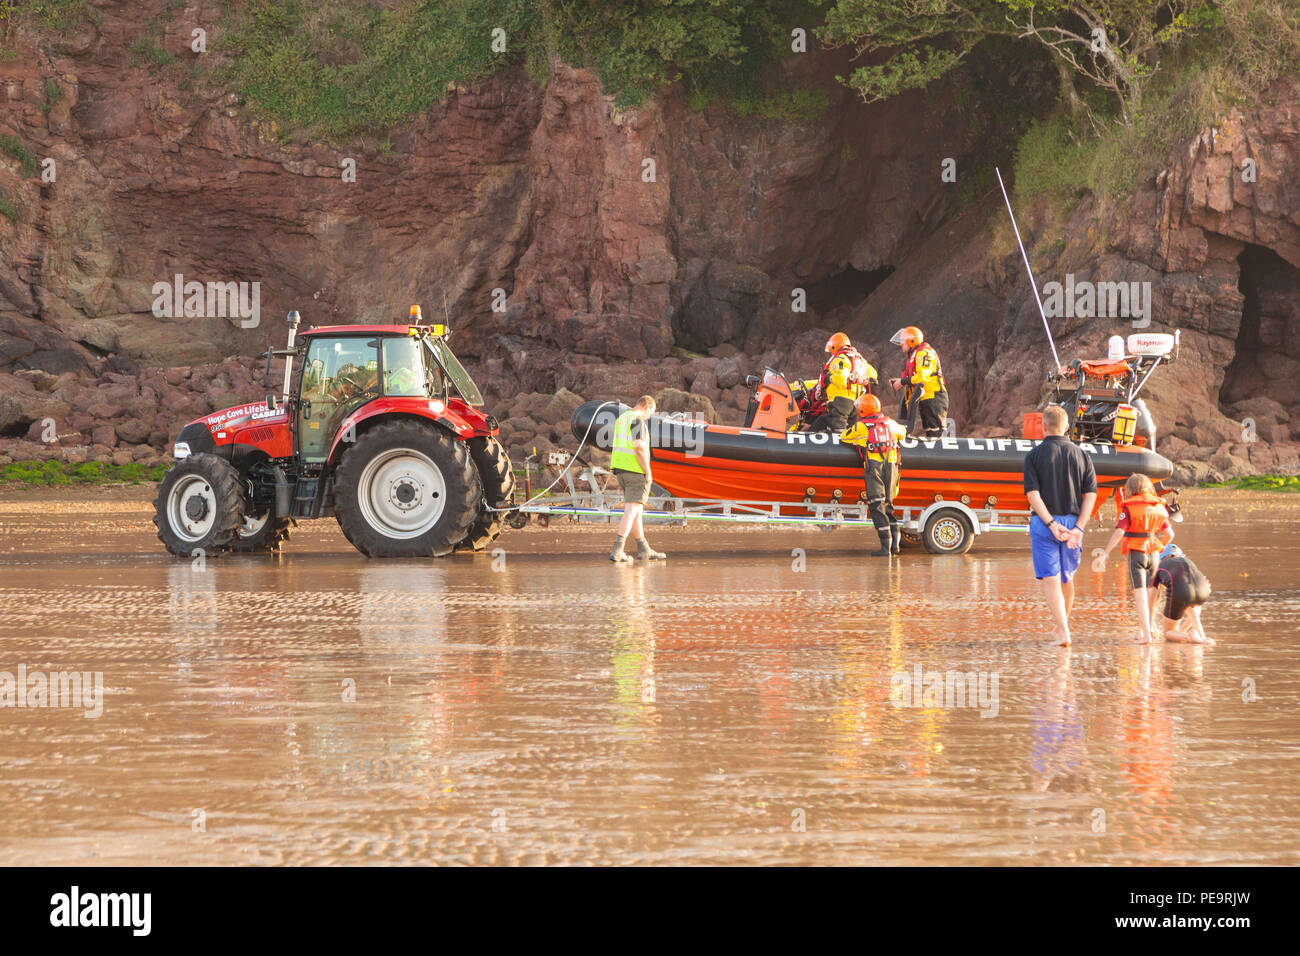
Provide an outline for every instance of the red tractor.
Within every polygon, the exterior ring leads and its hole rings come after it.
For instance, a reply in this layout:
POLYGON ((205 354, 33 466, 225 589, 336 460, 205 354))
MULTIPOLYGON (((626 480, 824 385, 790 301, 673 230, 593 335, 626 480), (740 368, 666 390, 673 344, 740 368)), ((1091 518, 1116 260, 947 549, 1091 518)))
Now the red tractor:
POLYGON ((419 306, 413 306, 409 325, 323 326, 297 334, 298 314, 291 311, 288 348, 266 352, 268 370, 274 354, 286 357, 283 397, 222 410, 186 425, 173 448, 176 462, 161 481, 155 503, 158 537, 172 554, 277 551, 296 520, 334 515, 347 539, 362 553, 375 557, 444 555, 456 550, 481 550, 499 535, 514 497, 515 477, 508 457, 498 440, 498 422, 482 411, 483 397, 448 345, 445 326, 421 324, 419 306), (294 358, 302 360, 294 378, 294 358))

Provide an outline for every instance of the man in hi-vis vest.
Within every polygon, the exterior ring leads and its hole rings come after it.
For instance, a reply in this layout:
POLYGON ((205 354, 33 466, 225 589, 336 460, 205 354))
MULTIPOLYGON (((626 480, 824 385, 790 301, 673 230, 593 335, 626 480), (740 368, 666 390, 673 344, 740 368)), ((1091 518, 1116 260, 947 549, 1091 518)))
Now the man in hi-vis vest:
POLYGON ((618 526, 617 537, 610 553, 610 559, 616 563, 633 562, 633 557, 625 552, 624 548, 629 532, 634 533, 637 546, 636 558, 644 560, 658 560, 666 558, 665 554, 652 549, 645 538, 642 516, 652 482, 649 444, 645 421, 655 411, 656 403, 653 397, 644 394, 633 408, 619 415, 615 423, 611 460, 611 469, 617 477, 624 496, 623 514, 618 526))

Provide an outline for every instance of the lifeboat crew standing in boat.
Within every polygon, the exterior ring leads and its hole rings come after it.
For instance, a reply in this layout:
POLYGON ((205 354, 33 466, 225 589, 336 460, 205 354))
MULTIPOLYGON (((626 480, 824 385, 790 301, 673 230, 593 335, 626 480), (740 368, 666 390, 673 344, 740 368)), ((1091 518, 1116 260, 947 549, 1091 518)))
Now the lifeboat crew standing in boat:
POLYGON ((894 498, 897 492, 900 474, 899 463, 899 441, 908 436, 905 428, 882 413, 878 396, 866 393, 857 402, 858 421, 841 435, 841 442, 856 445, 863 460, 865 485, 868 508, 881 545, 880 551, 870 552, 874 556, 887 556, 901 552, 901 530, 894 512, 894 498))
POLYGON ((924 341, 923 333, 916 327, 908 326, 897 331, 890 341, 900 347, 906 355, 905 369, 901 378, 890 379, 894 391, 902 391, 899 414, 910 433, 917 434, 918 422, 926 438, 937 438, 943 435, 948 407, 948 396, 939 358, 934 348, 924 341))
POLYGON ((824 350, 830 355, 819 378, 796 383, 795 398, 811 431, 841 432, 851 424, 858 400, 870 391, 877 378, 877 372, 852 345, 848 336, 842 332, 837 332, 829 337, 824 350))

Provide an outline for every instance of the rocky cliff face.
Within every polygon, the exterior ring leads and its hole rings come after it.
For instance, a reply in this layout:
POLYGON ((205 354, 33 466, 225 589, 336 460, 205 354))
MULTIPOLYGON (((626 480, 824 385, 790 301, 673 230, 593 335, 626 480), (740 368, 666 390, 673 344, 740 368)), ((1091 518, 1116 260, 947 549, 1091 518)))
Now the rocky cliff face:
MULTIPOLYGON (((1061 229, 1051 230, 1044 209, 1020 210, 1021 227, 1034 251, 1038 281, 1103 281, 1150 282, 1152 298, 1149 331, 1183 330, 1179 361, 1160 370, 1145 393, 1163 436, 1159 448, 1180 464, 1178 477, 1186 482, 1258 472, 1300 470, 1300 305, 1300 93, 1289 87, 1276 97, 1279 106, 1232 110, 1223 122, 1182 145, 1125 206, 1103 213, 1085 198, 1061 229)), ((849 330, 877 341, 905 319, 928 329, 943 343, 949 381, 957 380, 953 413, 964 431, 1007 426, 1037 403, 1051 355, 1019 254, 1009 239, 1005 256, 989 252, 1005 215, 999 197, 934 231, 906 268, 891 276, 859 311, 849 330)), ((1104 356, 1107 337, 1134 332, 1133 322, 1122 318, 1061 318, 1052 322, 1061 359, 1104 356)))
MULTIPOLYGON (((192 26, 220 22, 217 0, 190 3, 168 21, 163 44, 179 61, 162 71, 131 63, 130 46, 167 0, 103 0, 99 22, 52 41, 18 36, 20 56, 0 65, 0 130, 56 166, 56 181, 43 183, 31 164, 0 153, 0 191, 15 204, 19 221, 0 220, 0 456, 91 455, 150 459, 192 415, 264 392, 259 361, 244 358, 283 340, 282 315, 295 307, 309 324, 399 320, 414 301, 431 317, 447 314, 462 352, 516 446, 560 441, 576 399, 667 391, 668 404, 734 420, 747 399, 742 376, 768 362, 800 375, 815 372, 827 329, 846 328, 891 375, 899 361, 886 339, 900 324, 920 324, 944 356, 960 430, 1012 430, 1037 399, 1047 352, 1017 254, 991 255, 1000 207, 990 195, 961 212, 963 184, 1004 148, 993 119, 1006 99, 1050 95, 1050 84, 1030 74, 999 77, 997 84, 862 106, 832 82, 844 63, 823 52, 797 68, 793 81, 828 91, 828 110, 804 121, 744 120, 719 109, 691 110, 675 90, 631 113, 618 113, 591 74, 555 62, 544 90, 516 70, 459 90, 391 137, 391 148, 302 145, 249 115, 187 48, 192 26), (152 285, 179 275, 202 282, 261 282, 260 322, 252 329, 222 318, 156 318, 152 285), (944 158, 956 161, 957 184, 940 179, 944 158), (40 442, 54 418, 60 442, 40 442)), ((1155 383, 1155 408, 1175 454, 1204 462, 1186 474, 1297 467, 1289 425, 1299 406, 1300 144, 1293 94, 1277 107, 1239 114, 1187 146, 1131 203, 1099 227, 1089 203, 1077 209, 1060 243, 1025 210, 1043 278, 1059 273, 1154 282, 1154 327, 1184 327, 1183 360, 1155 383), (1230 172, 1248 155, 1258 160, 1258 182, 1238 186, 1230 172), (1239 419, 1250 415, 1259 441, 1243 444, 1239 419)), ((1095 353, 1115 329, 1100 320, 1076 320, 1060 328, 1062 354, 1095 353)))

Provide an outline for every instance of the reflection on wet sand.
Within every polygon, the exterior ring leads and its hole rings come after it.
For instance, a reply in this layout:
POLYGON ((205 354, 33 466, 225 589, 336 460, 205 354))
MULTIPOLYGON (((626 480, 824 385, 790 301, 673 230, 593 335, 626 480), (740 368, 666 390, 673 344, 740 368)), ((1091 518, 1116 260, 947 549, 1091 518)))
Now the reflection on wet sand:
POLYGON ((35 515, 0 509, 0 665, 102 670, 107 690, 102 718, 54 709, 0 709, 0 863, 404 862, 1045 863, 1295 862, 1298 854, 1296 591, 1300 546, 1278 531, 1291 513, 1244 507, 1228 515, 1248 540, 1270 542, 1245 573, 1193 524, 1179 538, 1214 582, 1215 600, 1206 613, 1220 646, 1133 645, 1123 576, 1082 572, 1076 594, 1077 644, 1069 651, 1041 645, 1042 608, 1021 542, 1013 536, 957 559, 914 554, 876 564, 854 553, 852 533, 662 531, 673 557, 663 565, 611 567, 585 530, 508 534, 503 562, 486 555, 420 562, 367 562, 327 527, 301 529, 281 557, 170 561, 150 546, 146 515, 35 515), (896 674, 996 676, 996 709, 895 697, 896 674), (793 546, 807 550, 802 572, 789 558, 793 546))

